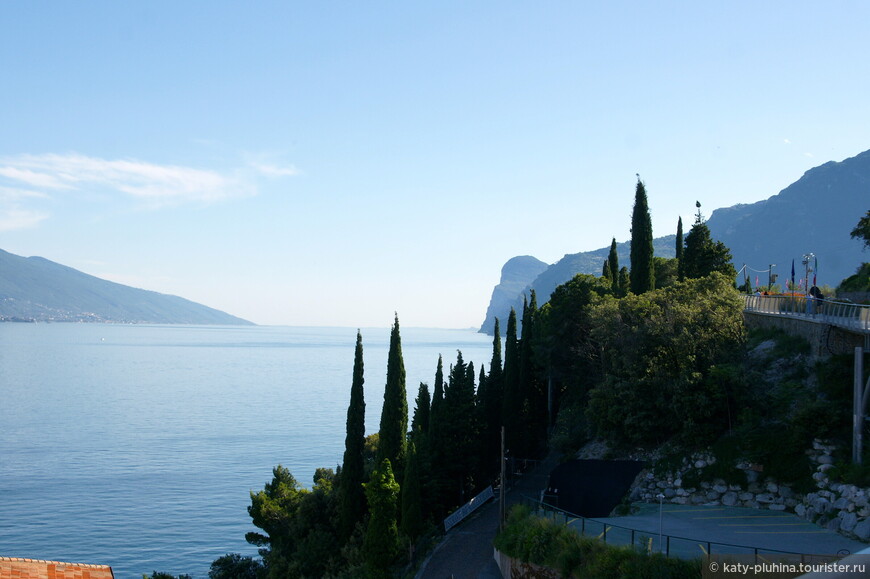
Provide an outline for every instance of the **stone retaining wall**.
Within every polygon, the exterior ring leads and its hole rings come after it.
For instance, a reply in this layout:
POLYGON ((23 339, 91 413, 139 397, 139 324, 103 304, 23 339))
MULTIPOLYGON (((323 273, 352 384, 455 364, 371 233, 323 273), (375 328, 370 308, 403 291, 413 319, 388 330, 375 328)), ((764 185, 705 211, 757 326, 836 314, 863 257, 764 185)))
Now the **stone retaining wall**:
POLYGON ((650 471, 644 471, 635 479, 630 496, 631 500, 657 503, 659 494, 664 496, 663 501, 671 504, 744 507, 792 512, 805 519, 864 542, 870 540, 870 489, 830 481, 826 473, 833 467, 833 447, 817 440, 807 453, 816 470, 813 477, 819 490, 803 495, 796 494, 791 488, 764 476, 759 467, 748 464, 736 465, 746 476, 746 483, 741 485, 727 484, 723 480, 703 481, 696 487, 686 487, 683 483, 683 477, 692 469, 701 469, 715 462, 715 458, 708 455, 697 455, 684 461, 683 466, 678 472, 658 478, 650 471))

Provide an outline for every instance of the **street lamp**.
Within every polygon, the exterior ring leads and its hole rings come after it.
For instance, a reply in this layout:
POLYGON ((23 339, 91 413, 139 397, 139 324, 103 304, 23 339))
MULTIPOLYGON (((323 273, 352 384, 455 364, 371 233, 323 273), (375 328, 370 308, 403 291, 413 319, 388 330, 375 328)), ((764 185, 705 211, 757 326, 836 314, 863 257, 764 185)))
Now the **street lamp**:
POLYGON ((777 265, 775 264, 769 264, 769 268, 768 275, 769 273, 768 288, 768 292, 769 294, 772 290, 772 284, 775 279, 775 277, 772 272, 773 268, 777 265))
POLYGON ((803 263, 805 267, 805 287, 807 295, 809 294, 809 273, 813 271, 810 266, 811 260, 815 257, 813 253, 803 254, 802 264, 803 263))

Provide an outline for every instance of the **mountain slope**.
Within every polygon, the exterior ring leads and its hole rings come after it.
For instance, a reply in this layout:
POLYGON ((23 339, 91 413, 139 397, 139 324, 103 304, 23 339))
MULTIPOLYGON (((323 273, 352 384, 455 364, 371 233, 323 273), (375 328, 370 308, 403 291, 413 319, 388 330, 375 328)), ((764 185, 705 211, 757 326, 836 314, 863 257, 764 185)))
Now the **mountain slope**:
POLYGON ((245 320, 182 298, 134 288, 101 279, 39 257, 22 257, 0 250, 0 320, 121 322, 130 323, 207 324, 239 325, 252 323, 245 320))
MULTIPOLYGON (((722 242, 731 249, 735 268, 739 270, 746 263, 751 283, 767 284, 767 270, 772 263, 781 283, 790 278, 792 259, 795 264, 795 282, 805 278, 805 269, 801 262, 804 254, 813 252, 818 260, 817 281, 819 285, 835 286, 843 279, 853 274, 869 254, 862 252, 862 244, 850 238, 849 233, 870 206, 870 150, 840 162, 829 162, 808 171, 797 181, 769 199, 752 204, 743 204, 715 210, 707 221, 712 237, 722 242)), ((495 309, 491 303, 480 331, 491 334, 494 316, 505 320, 511 307, 521 307, 523 294, 535 288, 539 305, 545 303, 554 289, 578 273, 584 273, 599 276, 609 251, 608 246, 596 250, 567 255, 546 269, 530 284, 518 292, 510 304, 495 309)), ((674 234, 654 239, 654 254, 661 257, 674 257, 674 234)), ((630 242, 618 243, 617 250, 621 266, 629 266, 630 242)), ((692 223, 684 223, 684 233, 688 234, 692 223)))

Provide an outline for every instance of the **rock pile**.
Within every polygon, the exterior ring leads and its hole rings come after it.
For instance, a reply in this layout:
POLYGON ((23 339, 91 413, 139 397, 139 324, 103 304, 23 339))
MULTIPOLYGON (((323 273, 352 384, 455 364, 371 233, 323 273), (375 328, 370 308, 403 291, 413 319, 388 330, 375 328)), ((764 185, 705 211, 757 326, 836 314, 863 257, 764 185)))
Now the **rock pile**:
POLYGON ((760 467, 748 463, 738 464, 737 468, 745 472, 746 484, 728 484, 723 480, 702 481, 690 487, 683 483, 686 475, 715 463, 716 459, 710 455, 696 455, 684 460, 681 468, 676 472, 658 478, 650 471, 642 471, 635 481, 630 494, 630 501, 658 502, 661 494, 663 502, 687 505, 730 506, 793 512, 803 518, 845 535, 865 541, 870 540, 870 489, 830 481, 826 473, 833 467, 833 447, 817 440, 807 454, 816 468, 813 478, 819 490, 803 495, 796 494, 790 487, 781 484, 770 478, 764 478, 760 467))

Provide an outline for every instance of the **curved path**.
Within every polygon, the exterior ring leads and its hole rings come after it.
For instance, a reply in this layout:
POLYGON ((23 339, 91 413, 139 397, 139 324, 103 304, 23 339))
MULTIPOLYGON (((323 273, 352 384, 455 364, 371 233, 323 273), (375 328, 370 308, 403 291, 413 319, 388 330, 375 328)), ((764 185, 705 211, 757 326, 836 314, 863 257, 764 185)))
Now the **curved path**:
MULTIPOLYGON (((482 507, 465 521, 447 533, 442 541, 420 568, 414 579, 501 579, 500 572, 493 558, 493 549, 492 542, 498 529, 498 501, 494 500, 482 507)), ((506 499, 507 506, 519 501, 522 496, 538 496, 542 490, 546 488, 550 471, 557 465, 556 456, 551 456, 534 469, 517 480, 509 490, 506 499)))

